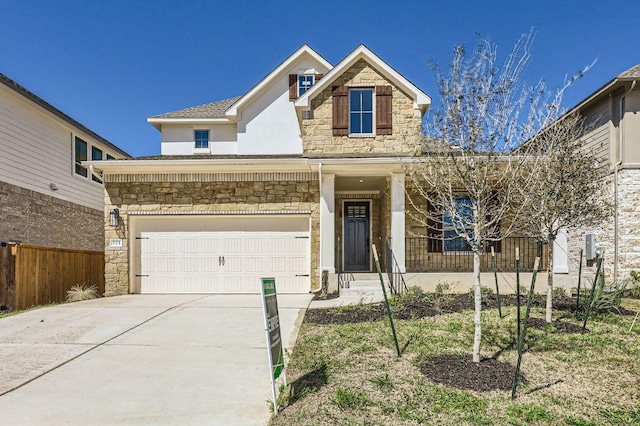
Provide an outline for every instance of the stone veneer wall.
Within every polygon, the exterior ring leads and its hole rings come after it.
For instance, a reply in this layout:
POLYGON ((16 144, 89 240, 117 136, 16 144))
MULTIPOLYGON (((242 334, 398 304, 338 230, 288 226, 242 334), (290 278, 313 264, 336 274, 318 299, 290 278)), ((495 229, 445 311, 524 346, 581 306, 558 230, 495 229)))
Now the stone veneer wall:
POLYGON ((116 250, 105 249, 105 286, 107 295, 124 294, 129 293, 128 217, 130 213, 161 212, 171 213, 178 212, 190 212, 224 214, 249 214, 253 212, 288 212, 309 211, 311 218, 311 288, 316 290, 320 286, 318 273, 319 259, 314 253, 320 253, 319 238, 319 185, 317 173, 256 173, 212 174, 203 173, 199 174, 181 174, 105 175, 105 212, 117 207, 120 211, 121 222, 118 228, 109 227, 108 215, 104 224, 106 245, 111 238, 123 238, 123 248, 116 250))
MULTIPOLYGON (((618 276, 619 280, 627 279, 631 270, 640 270, 640 169, 624 169, 619 172, 618 181, 618 221, 619 225, 618 236, 619 263, 618 276)), ((592 233, 596 235, 596 242, 605 249, 604 267, 607 282, 612 282, 614 270, 615 231, 614 226, 614 216, 609 220, 599 226, 586 229, 568 229, 569 271, 573 281, 577 286, 578 266, 580 252, 585 246, 585 234, 592 233)), ((583 265, 582 282, 589 286, 594 277, 596 269, 596 262, 589 262, 588 266, 585 261, 583 265)), ((607 180, 606 185, 610 188, 612 200, 614 196, 613 174, 607 180)))
POLYGON ((85 250, 104 250, 104 241, 103 212, 67 201, 48 195, 23 188, 4 182, 0 182, 0 241, 18 240, 24 243, 55 247, 85 250))
POLYGON ((306 155, 320 154, 322 155, 364 153, 413 154, 418 146, 421 139, 421 116, 419 112, 414 111, 412 99, 398 88, 393 86, 392 93, 392 135, 377 135, 373 137, 361 137, 333 136, 332 125, 332 86, 343 85, 357 87, 373 87, 377 85, 392 85, 378 72, 365 61, 361 59, 311 101, 312 119, 304 119, 302 123, 302 130, 303 150, 306 155))

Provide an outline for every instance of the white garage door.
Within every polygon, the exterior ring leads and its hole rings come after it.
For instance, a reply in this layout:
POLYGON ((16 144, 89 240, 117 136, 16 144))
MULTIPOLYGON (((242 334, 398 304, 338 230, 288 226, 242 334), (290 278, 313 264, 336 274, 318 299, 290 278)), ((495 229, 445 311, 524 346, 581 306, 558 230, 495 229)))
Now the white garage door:
POLYGON ((141 293, 260 293, 260 277, 275 277, 278 293, 306 293, 310 291, 309 263, 310 255, 309 233, 305 232, 282 231, 278 232, 209 232, 205 231, 191 232, 141 232, 141 293))

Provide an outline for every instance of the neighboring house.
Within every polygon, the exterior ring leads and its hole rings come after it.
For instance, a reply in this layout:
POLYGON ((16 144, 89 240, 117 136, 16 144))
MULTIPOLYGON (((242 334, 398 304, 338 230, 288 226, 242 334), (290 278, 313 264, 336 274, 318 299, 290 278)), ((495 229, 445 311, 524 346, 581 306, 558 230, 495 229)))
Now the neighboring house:
MULTIPOLYGON (((590 122, 595 124, 595 129, 585 136, 586 147, 593 150, 601 160, 602 164, 607 165, 610 173, 604 184, 610 187, 614 209, 613 218, 601 227, 568 231, 568 269, 575 282, 577 278, 580 250, 585 248, 585 234, 595 234, 597 244, 604 252, 605 270, 610 279, 620 280, 627 279, 631 270, 640 269, 640 191, 640 87, 637 83, 640 78, 640 65, 637 65, 614 78, 570 110, 568 114, 577 111, 590 122)), ((585 277, 592 280, 594 271, 588 268, 585 277)))
POLYGON ((161 155, 109 162, 91 161, 95 168, 104 172, 107 213, 118 213, 118 225, 106 227, 106 293, 259 292, 259 277, 275 276, 279 292, 307 292, 319 289, 323 269, 334 275, 337 267, 350 272, 373 271, 372 242, 382 254, 388 237, 400 270, 405 270, 405 173, 401 163, 412 156, 422 141, 421 121, 431 101, 428 96, 362 44, 334 66, 305 44, 242 96, 148 118, 161 133, 161 155))
POLYGON ((128 157, 127 153, 4 75, 0 74, 0 242, 19 241, 23 243, 66 248, 104 250, 104 191, 101 176, 91 173, 81 162, 87 160, 105 160, 128 157))

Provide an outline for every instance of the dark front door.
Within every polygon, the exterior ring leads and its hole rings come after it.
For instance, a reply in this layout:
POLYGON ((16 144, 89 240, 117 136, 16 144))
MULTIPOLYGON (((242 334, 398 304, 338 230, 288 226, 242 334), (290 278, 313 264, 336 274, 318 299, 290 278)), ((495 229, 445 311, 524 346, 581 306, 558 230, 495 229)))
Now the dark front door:
POLYGON ((345 202, 344 209, 344 271, 370 271, 370 223, 370 211, 368 202, 345 202))

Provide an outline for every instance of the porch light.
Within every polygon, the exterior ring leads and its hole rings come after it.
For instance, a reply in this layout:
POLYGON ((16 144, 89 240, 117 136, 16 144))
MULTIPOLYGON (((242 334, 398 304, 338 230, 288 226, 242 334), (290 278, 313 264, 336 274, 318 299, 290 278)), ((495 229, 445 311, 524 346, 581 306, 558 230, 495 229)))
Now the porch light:
POLYGON ((109 225, 112 227, 117 227, 119 224, 119 210, 117 209, 113 209, 110 211, 109 218, 109 225))

